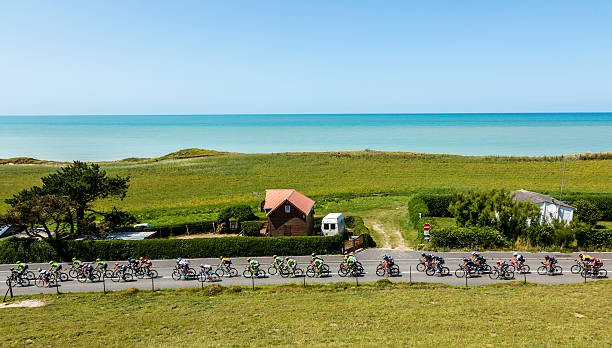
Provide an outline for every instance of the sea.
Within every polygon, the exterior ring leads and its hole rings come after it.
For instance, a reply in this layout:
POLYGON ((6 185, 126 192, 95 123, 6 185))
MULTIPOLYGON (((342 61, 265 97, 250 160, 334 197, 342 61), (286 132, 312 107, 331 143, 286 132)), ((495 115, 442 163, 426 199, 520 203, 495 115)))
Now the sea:
POLYGON ((487 114, 311 114, 203 115, 115 115, 93 116, 0 116, 0 158, 23 157, 62 161, 107 161, 133 157, 158 157, 181 149, 197 148, 246 153, 267 153, 356 150, 406 151, 410 152, 472 155, 537 156, 612 151, 612 113, 491 113, 487 114))

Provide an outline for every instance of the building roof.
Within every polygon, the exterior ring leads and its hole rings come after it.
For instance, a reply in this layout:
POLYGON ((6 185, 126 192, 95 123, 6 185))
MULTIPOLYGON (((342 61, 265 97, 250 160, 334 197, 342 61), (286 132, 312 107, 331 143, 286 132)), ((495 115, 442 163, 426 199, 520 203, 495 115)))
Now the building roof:
POLYGON ((534 204, 549 203, 561 206, 570 208, 575 210, 576 209, 565 202, 561 201, 549 196, 542 194, 521 189, 522 190, 512 191, 511 194, 513 194, 513 200, 515 201, 524 202, 528 201, 534 204))
POLYGON ((324 221, 337 221, 339 217, 343 217, 343 214, 341 213, 329 213, 321 220, 324 221))
POLYGON ((276 209, 285 202, 288 201, 298 209, 305 214, 309 214, 314 205, 315 201, 311 199, 299 192, 293 189, 272 189, 270 190, 266 190, 266 195, 264 203, 264 210, 268 214, 276 209))
POLYGON ((107 241, 108 240, 141 240, 146 239, 152 236, 158 232, 155 231, 152 231, 148 232, 120 232, 112 233, 106 236, 107 241))

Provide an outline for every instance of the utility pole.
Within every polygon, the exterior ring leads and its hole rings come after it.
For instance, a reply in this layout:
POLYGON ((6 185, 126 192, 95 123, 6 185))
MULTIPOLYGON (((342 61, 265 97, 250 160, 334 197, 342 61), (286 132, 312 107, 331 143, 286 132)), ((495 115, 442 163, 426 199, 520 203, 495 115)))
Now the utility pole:
POLYGON ((564 163, 562 179, 561 187, 560 196, 559 200, 561 201, 562 200, 562 196, 564 181, 565 172, 566 168, 566 160, 567 160, 564 156, 564 163))

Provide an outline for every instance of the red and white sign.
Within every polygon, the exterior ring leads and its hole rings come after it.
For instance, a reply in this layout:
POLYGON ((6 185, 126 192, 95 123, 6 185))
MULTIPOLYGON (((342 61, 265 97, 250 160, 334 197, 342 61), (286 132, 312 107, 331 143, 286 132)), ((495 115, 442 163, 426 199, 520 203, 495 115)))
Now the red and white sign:
POLYGON ((430 231, 431 227, 431 225, 427 223, 426 222, 423 226, 423 231, 427 232, 430 231))

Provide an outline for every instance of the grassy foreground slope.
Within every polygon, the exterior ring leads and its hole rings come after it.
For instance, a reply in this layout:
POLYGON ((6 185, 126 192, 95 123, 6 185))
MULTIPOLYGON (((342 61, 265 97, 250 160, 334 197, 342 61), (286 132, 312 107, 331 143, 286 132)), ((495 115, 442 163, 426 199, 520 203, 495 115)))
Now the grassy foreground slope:
MULTIPOLYGON (((151 212, 155 215, 171 215, 182 209, 192 210, 222 204, 242 202, 254 202, 259 199, 252 192, 261 192, 268 188, 295 188, 316 199, 379 193, 399 194, 409 192, 444 192, 470 189, 489 189, 493 188, 524 189, 545 192, 558 192, 560 185, 563 163, 561 159, 491 157, 472 157, 365 151, 352 152, 268 154, 237 154, 211 153, 206 157, 179 159, 169 156, 152 160, 140 159, 103 163, 103 168, 111 174, 128 175, 132 178, 130 191, 123 202, 110 201, 101 203, 105 207, 116 205, 133 212, 151 212)), ((585 160, 571 159, 567 161, 564 191, 571 192, 612 193, 612 159, 585 160)), ((55 171, 56 166, 31 164, 27 165, 0 165, 0 210, 7 208, 3 200, 21 189, 40 183, 40 177, 55 171)))
POLYGON ((38 308, 0 308, 3 321, 0 331, 4 346, 132 346, 136 347, 191 346, 269 346, 273 345, 336 346, 340 345, 365 346, 417 346, 574 347, 603 347, 612 345, 612 281, 600 281, 582 284, 552 286, 514 283, 466 288, 451 287, 431 284, 371 284, 357 288, 347 284, 323 285, 303 289, 299 286, 265 287, 252 291, 247 288, 186 289, 173 291, 101 294, 78 294, 37 296, 47 302, 46 306, 38 308))

